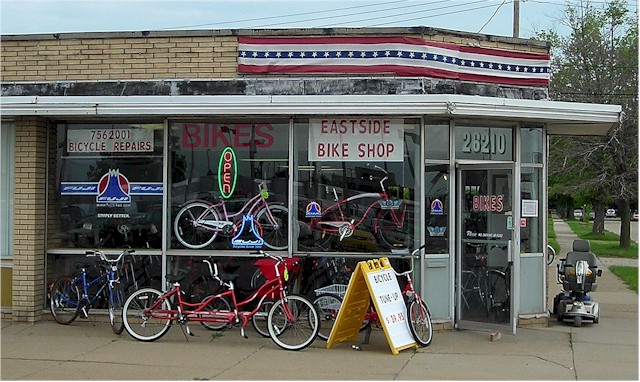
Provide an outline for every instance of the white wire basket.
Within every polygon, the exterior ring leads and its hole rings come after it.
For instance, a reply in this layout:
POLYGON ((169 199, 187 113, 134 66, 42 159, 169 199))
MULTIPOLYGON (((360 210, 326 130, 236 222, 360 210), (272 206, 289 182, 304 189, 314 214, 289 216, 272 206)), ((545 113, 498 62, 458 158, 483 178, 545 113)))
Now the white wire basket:
POLYGON ((318 296, 322 294, 333 294, 341 298, 344 298, 345 296, 348 285, 340 284, 333 284, 328 286, 320 288, 315 290, 316 296, 318 296))

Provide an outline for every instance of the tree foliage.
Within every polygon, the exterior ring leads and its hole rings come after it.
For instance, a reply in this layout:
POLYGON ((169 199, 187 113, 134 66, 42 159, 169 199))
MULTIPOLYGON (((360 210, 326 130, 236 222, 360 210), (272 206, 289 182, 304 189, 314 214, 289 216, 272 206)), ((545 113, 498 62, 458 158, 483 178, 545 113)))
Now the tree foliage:
POLYGON ((623 112, 622 120, 605 137, 552 137, 549 152, 549 197, 565 194, 590 201, 596 212, 594 231, 603 229, 605 205, 615 202, 622 220, 620 246, 628 248, 630 244, 630 205, 637 206, 638 179, 638 25, 635 16, 629 12, 625 1, 615 0, 608 3, 584 1, 568 4, 559 22, 568 27, 571 33, 566 36, 559 35, 555 30, 538 32, 538 38, 551 42, 551 69, 550 96, 553 100, 621 105, 623 112))

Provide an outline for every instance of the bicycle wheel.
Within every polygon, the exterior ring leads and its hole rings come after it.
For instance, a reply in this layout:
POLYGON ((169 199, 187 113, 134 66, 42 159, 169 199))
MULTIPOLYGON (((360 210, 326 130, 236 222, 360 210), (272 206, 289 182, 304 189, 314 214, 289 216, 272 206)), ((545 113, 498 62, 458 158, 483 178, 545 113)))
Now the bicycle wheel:
POLYGON ((264 337, 270 337, 267 324, 268 314, 274 304, 274 301, 265 301, 262 305, 260 309, 252 317, 252 324, 254 328, 258 334, 264 337))
POLYGON ((547 265, 551 265, 553 262, 555 258, 555 254, 556 254, 555 250, 551 245, 547 245, 547 265))
POLYGON ((305 348, 311 344, 317 336, 319 329, 319 318, 318 313, 313 304, 307 299, 302 296, 296 295, 286 296, 286 300, 277 300, 269 312, 267 322, 269 333, 272 339, 277 345, 286 350, 300 350, 305 348))
MULTIPOLYGON (((214 299, 208 303, 204 309, 204 311, 223 311, 227 312, 232 310, 230 305, 227 299, 223 297, 219 297, 214 299)), ((202 326, 209 330, 215 331, 219 331, 225 329, 228 325, 227 321, 220 321, 218 322, 201 322, 202 326)), ((203 301, 211 297, 212 296, 207 296, 203 301)))
POLYGON ((266 246, 273 250, 286 250, 288 246, 288 209, 282 205, 271 204, 257 212, 256 217, 257 222, 262 228, 262 237, 266 246), (274 220, 277 224, 277 228, 273 225, 274 220))
POLYGON ((116 283, 110 290, 110 294, 108 304, 108 309, 109 321, 112 329, 115 334, 119 335, 123 332, 124 328, 123 314, 123 306, 125 301, 124 297, 124 293, 120 285, 116 283))
POLYGON ((489 275, 490 297, 492 310, 495 314, 496 319, 500 322, 508 322, 510 319, 510 290, 509 281, 506 273, 498 270, 490 270, 489 275))
POLYGON ((69 277, 62 277, 55 282, 50 291, 50 310, 55 321, 61 324, 66 325, 70 324, 78 317, 80 310, 80 292, 77 283, 80 281, 69 277))
POLYGON ((405 217, 404 221, 399 222, 402 226, 398 228, 398 224, 395 222, 393 213, 399 220, 401 213, 396 213, 395 210, 380 210, 377 215, 376 222, 377 236, 380 243, 388 249, 406 249, 413 241, 408 221, 405 217))
POLYGON ((168 300, 163 298, 163 293, 157 290, 149 288, 144 288, 133 293, 126 301, 123 308, 123 317, 125 328, 132 337, 138 340, 148 342, 157 340, 167 333, 175 316, 171 310, 171 305, 168 300), (157 310, 168 311, 162 314, 164 318, 155 317, 156 312, 150 309, 152 305, 156 304, 159 298, 163 301, 157 306, 157 310))
POLYGON ((206 247, 214 241, 218 233, 217 231, 213 231, 208 227, 200 227, 195 225, 198 220, 215 221, 220 221, 219 217, 216 211, 207 204, 203 202, 194 202, 185 206, 177 213, 174 224, 174 232, 179 242, 184 246, 191 249, 198 249, 206 247))
POLYGON ((339 312, 343 300, 339 296, 332 294, 321 294, 313 302, 318 311, 320 322, 320 328, 317 336, 326 341, 329 337, 339 312))
POLYGON ((417 343, 421 346, 424 347, 428 346, 432 340, 433 331, 430 313, 426 304, 422 299, 415 299, 406 305, 407 306, 409 317, 409 326, 412 334, 417 343))

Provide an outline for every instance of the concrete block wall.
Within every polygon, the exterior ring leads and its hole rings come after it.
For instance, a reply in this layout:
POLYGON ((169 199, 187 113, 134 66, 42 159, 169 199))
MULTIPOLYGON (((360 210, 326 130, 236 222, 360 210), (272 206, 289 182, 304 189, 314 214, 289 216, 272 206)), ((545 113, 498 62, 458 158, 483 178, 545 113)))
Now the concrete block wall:
POLYGON ((35 322, 41 320, 44 306, 45 290, 45 264, 46 182, 47 140, 48 122, 40 118, 22 117, 15 120, 15 158, 14 181, 14 233, 12 317, 14 321, 23 322, 35 322))
MULTIPOLYGON (((197 31, 106 33, 77 33, 46 35, 2 36, 0 47, 0 68, 4 82, 36 82, 69 81, 191 79, 229 79, 244 77, 237 74, 237 35, 283 35, 283 31, 242 31, 220 30, 216 31, 197 31)), ((407 33, 407 28, 372 29, 336 29, 332 35, 405 35, 422 38, 426 40, 520 52, 547 53, 549 49, 545 43, 519 39, 504 38, 448 31, 440 31, 424 34, 407 33)), ((287 36, 327 36, 324 30, 294 30, 285 31, 287 36)))

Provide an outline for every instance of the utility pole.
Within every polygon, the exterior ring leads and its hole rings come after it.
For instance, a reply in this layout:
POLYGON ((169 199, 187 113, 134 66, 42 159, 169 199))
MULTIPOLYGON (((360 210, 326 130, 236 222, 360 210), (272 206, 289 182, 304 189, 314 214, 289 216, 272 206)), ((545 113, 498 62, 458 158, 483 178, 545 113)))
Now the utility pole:
POLYGON ((513 37, 515 38, 519 38, 519 26, 520 4, 520 0, 513 0, 513 7, 514 5, 513 12, 513 37))

